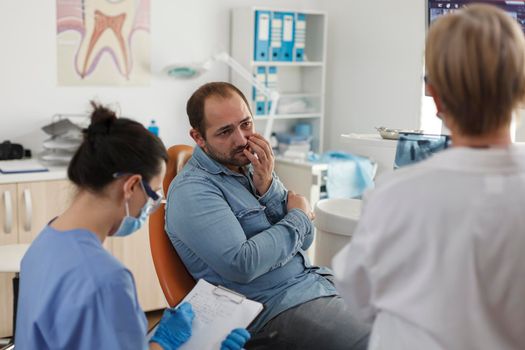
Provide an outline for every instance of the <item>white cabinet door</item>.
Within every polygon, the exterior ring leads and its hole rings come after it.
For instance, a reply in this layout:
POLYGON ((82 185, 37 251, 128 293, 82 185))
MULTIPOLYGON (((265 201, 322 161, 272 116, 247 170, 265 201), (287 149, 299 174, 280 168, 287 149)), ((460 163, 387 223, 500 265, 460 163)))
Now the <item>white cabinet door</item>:
MULTIPOLYGON (((321 188, 323 184, 327 168, 327 164, 315 163, 297 162, 285 160, 276 160, 275 165, 275 171, 281 181, 287 189, 304 196, 309 200, 312 210, 314 209, 316 204, 319 200, 321 195, 321 188)), ((316 263, 314 259, 316 246, 315 247, 315 240, 307 251, 310 261, 314 264, 316 263)))
POLYGON ((297 162, 285 160, 276 160, 275 165, 275 171, 281 181, 287 189, 304 196, 308 199, 312 207, 313 208, 321 196, 321 188, 323 184, 323 178, 325 175, 327 169, 327 165, 321 163, 317 164, 304 162, 297 162))

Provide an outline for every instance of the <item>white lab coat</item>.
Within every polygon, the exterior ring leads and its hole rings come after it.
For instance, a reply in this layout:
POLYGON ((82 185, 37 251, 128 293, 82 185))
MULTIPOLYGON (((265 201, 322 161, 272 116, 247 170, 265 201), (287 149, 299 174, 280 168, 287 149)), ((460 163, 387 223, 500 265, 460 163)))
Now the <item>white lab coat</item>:
POLYGON ((359 224, 351 242, 334 258, 333 265, 338 289, 356 316, 373 324, 369 349, 409 350, 460 349, 488 349, 492 350, 525 349, 525 149, 514 145, 508 148, 492 149, 455 148, 444 151, 421 163, 398 170, 379 181, 375 189, 367 197, 359 224))

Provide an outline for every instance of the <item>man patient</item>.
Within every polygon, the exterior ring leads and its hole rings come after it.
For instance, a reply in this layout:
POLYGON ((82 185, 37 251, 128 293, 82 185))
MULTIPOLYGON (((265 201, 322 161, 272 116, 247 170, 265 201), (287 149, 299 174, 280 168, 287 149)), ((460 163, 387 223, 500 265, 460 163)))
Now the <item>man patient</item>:
POLYGON ((268 141, 254 131, 253 117, 245 97, 235 86, 223 82, 207 83, 194 92, 187 104, 187 112, 191 126, 190 134, 197 144, 192 157, 172 183, 167 195, 166 218, 166 229, 174 246, 191 275, 196 279, 202 278, 211 283, 229 288, 264 304, 264 310, 251 326, 254 341, 268 339, 266 347, 273 349, 366 349, 370 328, 358 322, 349 312, 334 287, 330 269, 310 265, 305 252, 313 242, 312 212, 306 198, 286 190, 274 173, 274 156, 268 141), (276 331, 278 335, 272 338, 268 336, 276 331))

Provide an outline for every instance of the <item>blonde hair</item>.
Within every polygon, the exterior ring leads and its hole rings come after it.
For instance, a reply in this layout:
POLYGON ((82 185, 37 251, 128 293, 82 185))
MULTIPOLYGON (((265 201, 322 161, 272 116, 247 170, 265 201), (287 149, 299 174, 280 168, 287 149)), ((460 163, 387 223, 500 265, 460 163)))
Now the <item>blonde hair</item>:
POLYGON ((441 17, 432 24, 428 34, 426 46, 426 65, 428 82, 443 104, 444 110, 462 134, 473 136, 485 135, 510 124, 513 112, 525 99, 525 37, 519 25, 507 14, 494 6, 478 4, 469 6, 457 12, 441 17))

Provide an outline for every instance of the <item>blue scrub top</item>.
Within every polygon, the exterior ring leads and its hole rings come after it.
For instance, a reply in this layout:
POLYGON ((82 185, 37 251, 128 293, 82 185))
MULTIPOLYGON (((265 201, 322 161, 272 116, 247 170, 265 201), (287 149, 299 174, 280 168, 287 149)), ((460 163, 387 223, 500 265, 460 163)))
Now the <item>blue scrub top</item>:
POLYGON ((32 243, 21 264, 19 298, 16 333, 16 349, 143 349, 147 348, 146 336, 147 321, 138 301, 134 281, 131 273, 117 260, 106 251, 95 233, 85 230, 58 231, 48 225, 32 243))

